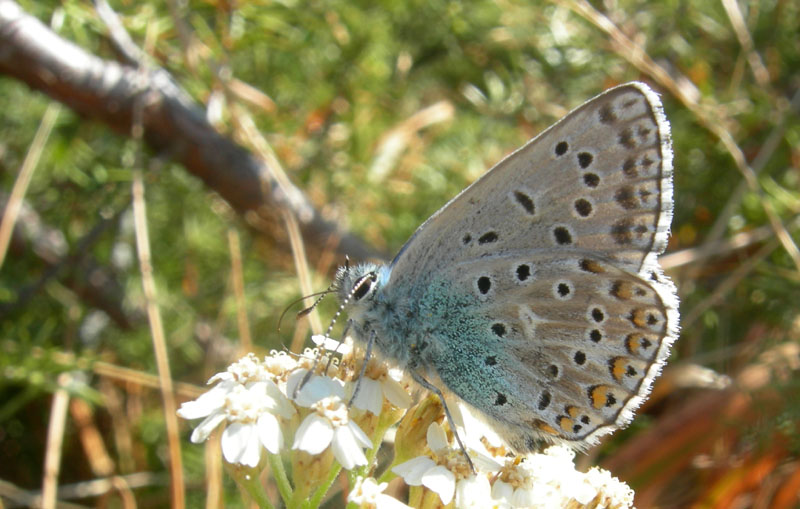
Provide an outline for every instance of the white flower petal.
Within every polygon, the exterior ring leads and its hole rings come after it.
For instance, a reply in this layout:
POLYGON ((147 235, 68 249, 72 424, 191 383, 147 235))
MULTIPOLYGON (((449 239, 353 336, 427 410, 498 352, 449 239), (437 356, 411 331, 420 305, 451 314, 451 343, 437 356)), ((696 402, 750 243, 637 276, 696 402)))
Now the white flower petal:
POLYGON ((236 423, 232 423, 223 431, 221 443, 224 458, 229 463, 237 463, 253 467, 257 466, 260 459, 260 445, 255 432, 255 427, 249 424, 236 423))
POLYGON ((211 385, 213 383, 220 381, 233 381, 236 379, 232 373, 226 371, 224 372, 218 373, 214 375, 207 381, 207 385, 211 385))
POLYGON ((447 436, 443 428, 440 424, 434 422, 429 425, 426 433, 427 443, 430 449, 435 452, 449 447, 447 436))
POLYGON ((383 393, 381 383, 375 380, 366 377, 362 377, 353 383, 354 390, 358 391, 352 405, 356 408, 370 411, 375 415, 379 415, 383 404, 383 393))
POLYGON ((401 408, 409 408, 412 402, 412 398, 401 384, 392 378, 387 377, 381 382, 384 395, 389 402, 396 407, 401 408))
POLYGON ((612 476, 610 472, 593 466, 586 474, 586 481, 596 488, 608 502, 608 507, 633 507, 634 492, 627 484, 612 476))
POLYGON ((535 483, 531 489, 517 488, 510 499, 512 506, 517 507, 528 507, 534 505, 541 507, 560 506, 563 500, 554 492, 553 488, 548 485, 539 483, 535 483))
POLYGON ((262 448, 260 441, 252 438, 246 445, 239 459, 240 464, 251 467, 257 467, 260 461, 262 448))
POLYGON ((355 422, 350 420, 347 425, 350 431, 353 435, 356 441, 363 447, 371 449, 373 445, 368 435, 365 434, 361 429, 355 422))
POLYGON ((366 506, 373 506, 377 509, 410 509, 410 507, 388 495, 383 494, 382 491, 387 487, 388 483, 382 483, 378 484, 373 478, 365 478, 359 477, 348 495, 347 502, 357 504, 361 507, 366 506))
POLYGON ((226 416, 224 412, 219 412, 210 415, 194 429, 190 438, 191 442, 198 443, 205 441, 213 430, 222 422, 225 420, 226 416))
POLYGON ((443 504, 447 506, 453 498, 455 490, 455 475, 443 466, 436 466, 424 474, 422 478, 422 484, 426 487, 438 494, 443 504))
POLYGON ((304 368, 294 370, 287 378, 286 385, 286 394, 289 399, 292 400, 295 398, 295 393, 299 384, 301 383, 305 376, 308 372, 308 370, 304 368))
POLYGON ((466 445, 471 459, 477 469, 486 472, 497 472, 502 468, 502 464, 495 460, 486 448, 481 443, 466 445))
POLYGON ((332 338, 321 335, 312 335, 311 339, 314 344, 318 346, 322 345, 323 350, 333 351, 339 354, 346 355, 352 351, 352 346, 348 344, 335 340, 332 338))
POLYGON ((229 383, 223 382, 204 393, 195 400, 184 402, 176 413, 184 419, 193 419, 205 417, 224 406, 226 397, 232 387, 236 383, 229 383))
POLYGON ((493 429, 487 425, 485 421, 476 416, 474 411, 470 407, 463 403, 458 403, 457 405, 464 425, 459 427, 463 432, 460 436, 465 439, 465 444, 470 448, 474 448, 477 450, 485 450, 481 439, 485 437, 491 446, 498 447, 506 444, 493 429))
POLYGON ((328 420, 315 413, 311 413, 305 418, 297 430, 295 436, 295 440, 292 449, 299 449, 313 455, 319 454, 329 446, 334 435, 334 431, 332 426, 328 420))
POLYGON ((463 412, 468 411, 465 405, 462 405, 460 399, 454 396, 445 397, 445 401, 449 410, 450 410, 451 416, 457 428, 464 428, 464 421, 463 412))
POLYGON ((493 483, 491 491, 491 495, 494 500, 509 503, 514 493, 514 489, 512 485, 499 479, 493 483))
POLYGON ((260 416, 256 424, 259 440, 270 453, 277 454, 283 445, 283 437, 281 429, 277 419, 273 414, 265 413, 260 416))
POLYGON ((251 399, 258 402, 261 405, 272 403, 271 399, 267 395, 267 391, 268 385, 267 381, 261 380, 255 380, 244 384, 247 390, 251 399))
POLYGON ((456 507, 463 508, 482 508, 491 506, 491 487, 488 478, 484 475, 472 475, 471 477, 461 480, 456 483, 456 507))
POLYGON ((381 494, 376 497, 376 509, 411 509, 411 507, 388 495, 384 494, 381 494))
POLYGON ((587 482, 581 482, 581 479, 574 483, 570 483, 570 496, 581 504, 586 505, 597 495, 597 490, 587 482))
POLYGON ((350 471, 354 466, 367 464, 367 460, 362 450, 358 445, 349 427, 339 426, 334 429, 334 436, 332 442, 332 449, 335 457, 342 467, 350 471))
POLYGON ((288 419, 292 417, 297 412, 287 397, 275 383, 271 380, 266 382, 266 395, 270 401, 268 405, 267 405, 271 412, 288 419))
POLYGON ((437 465, 429 456, 418 456, 392 468, 392 472, 402 477, 408 486, 418 486, 422 484, 422 478, 425 473, 437 465))
POLYGON ((298 406, 308 407, 326 397, 337 396, 344 400, 345 398, 345 392, 341 381, 338 381, 328 377, 314 375, 298 392, 295 402, 298 406))
POLYGON ((330 344, 334 343, 338 344, 339 342, 331 338, 321 334, 315 334, 311 336, 311 340, 315 345, 319 346, 327 342, 330 344))
POLYGON ((378 484, 374 478, 368 477, 366 478, 358 476, 347 498, 348 502, 360 504, 369 503, 373 503, 375 499, 388 485, 388 483, 382 483, 378 484))

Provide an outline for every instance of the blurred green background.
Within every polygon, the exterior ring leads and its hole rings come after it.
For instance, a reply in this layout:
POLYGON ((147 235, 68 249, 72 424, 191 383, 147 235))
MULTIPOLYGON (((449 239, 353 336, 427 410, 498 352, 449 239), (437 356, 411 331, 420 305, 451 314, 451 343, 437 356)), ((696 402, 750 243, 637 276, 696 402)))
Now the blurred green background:
MULTIPOLYGON (((639 507, 726 506, 727 502, 779 507, 784 491, 800 485, 798 380, 800 328, 800 272, 790 250, 800 237, 800 119, 800 3, 795 1, 723 2, 665 1, 552 2, 364 1, 111 2, 129 33, 202 106, 210 106, 219 131, 237 141, 236 114, 246 109, 291 179, 324 214, 389 256, 398 250, 421 222, 493 164, 579 104, 611 86, 631 80, 644 80, 660 92, 672 128, 675 153, 675 215, 667 267, 680 292, 683 329, 670 365, 643 414, 584 460, 587 464, 624 465, 612 471, 634 487, 639 507), (628 444, 661 438, 666 441, 688 433, 696 436, 659 455, 642 444, 635 455, 628 444), (741 402, 729 416, 696 402, 715 397, 741 402), (231 77, 261 92, 255 103, 227 90, 231 77), (757 191, 743 183, 741 157, 757 172, 757 191), (789 234, 777 242, 770 212, 789 234), (711 233, 716 223, 722 236, 718 243, 711 233)), ((84 373, 70 392, 89 403, 117 473, 164 472, 166 434, 158 391, 102 376, 92 366, 99 361, 153 375, 156 371, 132 226, 130 157, 143 169, 155 278, 174 380, 199 384, 238 357, 239 338, 228 235, 238 231, 242 251, 245 304, 254 344, 261 350, 291 345, 295 328, 291 313, 277 333, 279 314, 301 293, 289 245, 255 233, 214 193, 180 165, 62 107, 24 200, 42 223, 62 236, 66 261, 54 272, 29 245, 9 252, 0 270, 0 478, 28 491, 40 488, 50 401, 59 372, 84 373), (119 288, 120 302, 111 303, 129 322, 124 326, 74 288, 88 276, 87 265, 104 268, 119 288), (135 447, 122 451, 114 411, 128 415, 128 439, 135 447), (122 400, 110 409, 111 394, 122 400)), ((0 74, 0 191, 9 194, 50 99, 0 74)), ((103 59, 115 60, 106 28, 89 1, 20 1, 23 9, 56 28, 61 36, 103 59)), ((77 427, 68 420, 60 483, 74 483, 95 477, 77 427)), ((184 440, 184 466, 188 485, 203 488, 203 451, 184 440)), ((326 288, 339 257, 331 255, 310 258, 313 290, 326 288)), ((164 479, 135 491, 141 505, 168 505, 164 479)), ((333 301, 320 308, 323 323, 334 313, 333 301)), ((204 499, 203 489, 190 495, 195 504, 204 499)), ((228 483, 225 498, 239 498, 228 483)))

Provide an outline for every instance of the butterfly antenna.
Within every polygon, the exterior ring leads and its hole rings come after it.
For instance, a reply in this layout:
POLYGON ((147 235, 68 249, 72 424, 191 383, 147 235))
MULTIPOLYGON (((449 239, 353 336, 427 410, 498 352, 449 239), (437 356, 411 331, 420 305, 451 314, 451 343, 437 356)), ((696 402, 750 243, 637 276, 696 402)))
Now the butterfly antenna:
MULTIPOLYGON (((280 329, 280 324, 283 318, 288 311, 290 307, 294 305, 298 302, 302 301, 309 297, 320 296, 312 305, 298 312, 296 316, 297 319, 304 317, 313 311, 319 304, 323 300, 325 296, 335 291, 334 287, 335 283, 332 283, 326 290, 301 297, 288 305, 279 318, 278 327, 278 332, 280 329)), ((345 255, 345 259, 344 270, 347 271, 350 267, 350 260, 348 255, 345 255)), ((329 327, 328 334, 335 322, 335 320, 329 327)))
POLYGON ((311 306, 302 310, 297 313, 296 318, 299 319, 313 311, 325 296, 335 291, 330 287, 323 291, 310 294, 299 298, 287 305, 280 317, 278 322, 277 331, 280 331, 281 323, 284 317, 291 307, 300 302, 310 297, 321 296, 311 306))
MULTIPOLYGON (((324 339, 329 337, 338 318, 354 295, 360 290, 362 285, 368 280, 374 282, 377 277, 376 272, 371 272, 362 276, 354 283, 353 288, 343 300, 339 307, 332 318, 330 323, 324 334, 324 339)), ((317 357, 312 367, 305 375, 293 392, 292 399, 296 398, 299 391, 310 379, 317 367, 321 356, 321 349, 320 353, 317 357)), ((349 267, 349 259, 346 257, 346 271, 349 267)), ((333 290, 328 289, 328 293, 333 290)), ((326 365, 326 373, 328 367, 326 365)))

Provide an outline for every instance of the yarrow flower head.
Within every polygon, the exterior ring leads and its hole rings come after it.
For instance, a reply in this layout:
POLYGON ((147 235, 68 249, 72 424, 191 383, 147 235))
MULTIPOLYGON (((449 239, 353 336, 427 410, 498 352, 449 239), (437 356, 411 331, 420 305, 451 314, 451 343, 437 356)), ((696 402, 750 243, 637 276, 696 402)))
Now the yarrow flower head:
POLYGON ((323 350, 337 352, 343 354, 343 359, 340 368, 340 372, 344 372, 345 377, 350 378, 360 371, 361 365, 357 360, 367 363, 363 377, 348 382, 347 393, 349 397, 355 396, 352 400, 352 406, 357 409, 370 411, 373 415, 379 415, 383 409, 384 399, 396 408, 405 409, 411 406, 412 400, 408 392, 407 384, 401 383, 404 377, 402 370, 388 367, 385 362, 379 361, 375 356, 365 360, 357 359, 356 353, 352 346, 352 339, 348 337, 344 343, 322 335, 314 335, 311 340, 323 350))
POLYGON ((427 443, 431 454, 419 456, 394 467, 392 471, 401 476, 409 486, 422 486, 438 494, 443 504, 448 505, 457 493, 462 494, 461 498, 469 498, 480 503, 488 502, 490 495, 488 478, 484 483, 485 475, 481 473, 482 467, 499 468, 500 464, 489 457, 473 453, 473 458, 479 474, 474 474, 462 451, 458 448, 451 447, 443 427, 437 423, 430 423, 427 433, 427 443))
POLYGON ((219 383, 196 400, 183 403, 177 414, 185 419, 206 418, 192 431, 191 442, 198 443, 204 441, 217 426, 224 422, 228 424, 222 434, 222 452, 228 462, 254 467, 260 462, 262 446, 275 455, 283 445, 283 436, 278 418, 290 419, 295 413, 294 407, 272 379, 271 375, 254 355, 250 354, 229 367, 227 371, 210 378, 209 383, 219 383))
POLYGON ((214 387, 196 400, 184 403, 177 414, 186 419, 205 418, 192 433, 191 440, 196 443, 206 440, 212 431, 223 422, 227 424, 222 435, 222 453, 228 462, 253 467, 257 466, 261 458, 261 446, 276 455, 283 446, 284 440, 279 418, 290 419, 297 411, 287 395, 297 394, 294 404, 312 409, 295 434, 294 447, 316 455, 332 444, 334 455, 346 469, 367 463, 361 447, 372 447, 371 441, 355 423, 349 420, 347 409, 342 400, 344 396, 344 385, 342 381, 317 375, 307 376, 308 368, 298 366, 311 366, 316 353, 310 350, 296 361, 286 354, 274 353, 261 362, 254 354, 249 354, 230 366, 227 370, 212 377, 208 384, 217 383, 214 387), (300 382, 306 379, 308 383, 296 391, 300 382))
POLYGON ((627 485, 614 478, 606 471, 593 468, 588 474, 576 470, 573 461, 575 452, 564 446, 552 446, 542 453, 529 455, 520 461, 520 458, 511 459, 501 470, 492 487, 492 497, 498 507, 522 507, 539 508, 562 507, 594 507, 627 508, 633 505, 633 493, 627 485))
POLYGON ((586 473, 575 470, 574 460, 575 453, 565 446, 553 446, 541 453, 512 457, 500 438, 477 419, 468 408, 455 402, 448 406, 453 410, 453 417, 459 427, 460 436, 475 467, 475 473, 471 470, 461 449, 452 445, 441 425, 435 422, 427 426, 427 452, 395 466, 392 471, 402 477, 412 489, 428 490, 436 493, 444 505, 454 502, 454 508, 504 508, 596 507, 629 508, 633 502, 633 493, 627 485, 614 478, 606 471, 595 468, 586 473))
POLYGON ((324 397, 311 405, 312 412, 301 423, 295 435, 295 439, 292 449, 299 449, 313 455, 319 454, 331 445, 335 459, 347 470, 359 465, 367 465, 367 460, 362 450, 363 447, 372 448, 372 443, 368 436, 362 431, 354 421, 350 420, 346 406, 340 397, 336 395, 324 397))

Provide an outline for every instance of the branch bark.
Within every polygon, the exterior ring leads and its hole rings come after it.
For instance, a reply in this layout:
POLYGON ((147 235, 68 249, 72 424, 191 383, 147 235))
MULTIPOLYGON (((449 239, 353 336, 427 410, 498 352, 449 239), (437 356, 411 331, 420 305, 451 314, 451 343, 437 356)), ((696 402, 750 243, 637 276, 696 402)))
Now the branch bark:
POLYGON ((356 237, 323 218, 300 189, 277 180, 266 163, 218 132, 206 121, 203 111, 164 69, 142 70, 97 57, 57 35, 37 19, 26 13, 12 0, 0 0, 0 72, 19 80, 61 102, 82 116, 104 123, 120 134, 130 136, 135 104, 141 105, 144 141, 157 153, 169 155, 221 196, 252 226, 288 249, 284 238, 277 238, 276 233, 283 230, 279 208, 288 209, 297 217, 309 252, 315 258, 333 244, 338 253, 358 260, 379 257, 380 253, 356 237))

